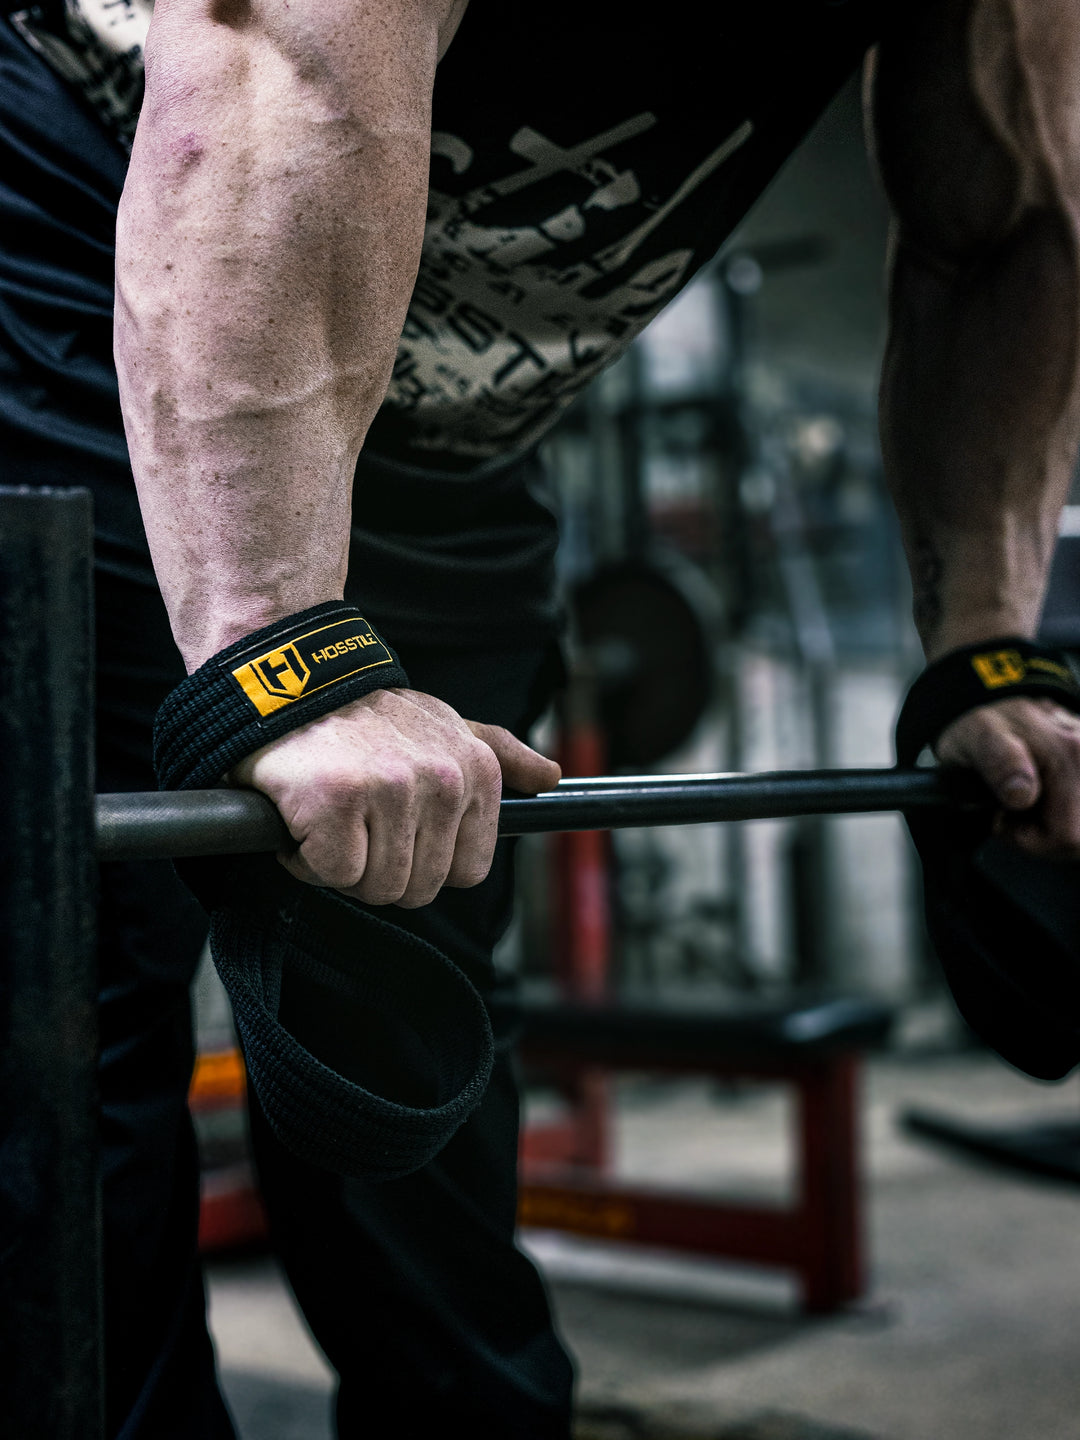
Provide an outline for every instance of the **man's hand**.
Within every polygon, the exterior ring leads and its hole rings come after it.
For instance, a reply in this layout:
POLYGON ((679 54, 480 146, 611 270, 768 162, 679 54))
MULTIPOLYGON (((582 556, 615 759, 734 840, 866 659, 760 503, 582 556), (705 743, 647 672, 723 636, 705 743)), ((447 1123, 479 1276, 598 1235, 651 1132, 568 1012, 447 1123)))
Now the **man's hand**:
POLYGON ((431 902, 443 885, 465 888, 478 884, 489 872, 496 840, 502 784, 529 795, 558 784, 560 768, 502 728, 464 721, 451 707, 428 695, 408 690, 378 690, 302 727, 249 756, 230 772, 229 780, 261 790, 277 805, 298 847, 280 859, 289 871, 304 882, 336 888, 368 903, 418 908, 431 902))
POLYGON ((1080 858, 1080 718, 1047 699, 1016 698, 978 707, 961 716, 944 731, 935 749, 942 764, 971 767, 981 775, 1003 807, 996 822, 999 833, 1009 833, 1022 848, 1034 854, 1080 858))

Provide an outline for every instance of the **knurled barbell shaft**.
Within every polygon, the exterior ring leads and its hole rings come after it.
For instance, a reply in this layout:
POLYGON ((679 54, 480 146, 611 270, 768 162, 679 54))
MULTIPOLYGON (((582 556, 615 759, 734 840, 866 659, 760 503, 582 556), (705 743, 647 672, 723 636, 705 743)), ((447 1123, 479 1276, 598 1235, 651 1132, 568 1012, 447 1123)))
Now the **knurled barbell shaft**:
MULTIPOLYGON (((500 810, 501 835, 582 830, 598 830, 849 813, 870 813, 931 807, 988 804, 988 793, 971 773, 920 769, 854 769, 717 775, 574 778, 562 781, 556 789, 534 797, 503 799, 500 810)), ((107 794, 96 797, 97 853, 99 860, 180 857, 276 850, 287 841, 285 827, 271 801, 253 791, 219 789, 191 792, 107 794)))

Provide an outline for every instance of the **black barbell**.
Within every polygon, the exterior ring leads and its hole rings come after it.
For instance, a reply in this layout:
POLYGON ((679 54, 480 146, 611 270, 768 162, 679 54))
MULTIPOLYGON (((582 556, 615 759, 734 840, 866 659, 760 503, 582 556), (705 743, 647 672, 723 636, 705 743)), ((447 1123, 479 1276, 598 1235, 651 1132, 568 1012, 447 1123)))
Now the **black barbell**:
MULTIPOLYGON (((575 778, 562 781, 556 789, 531 798, 506 798, 500 806, 501 835, 660 826, 818 815, 989 805, 990 795, 972 773, 929 769, 862 769, 705 775, 575 778)), ((203 791, 102 794, 96 797, 97 858, 102 861, 274 851, 287 841, 284 825, 272 802, 256 792, 236 788, 203 791)))

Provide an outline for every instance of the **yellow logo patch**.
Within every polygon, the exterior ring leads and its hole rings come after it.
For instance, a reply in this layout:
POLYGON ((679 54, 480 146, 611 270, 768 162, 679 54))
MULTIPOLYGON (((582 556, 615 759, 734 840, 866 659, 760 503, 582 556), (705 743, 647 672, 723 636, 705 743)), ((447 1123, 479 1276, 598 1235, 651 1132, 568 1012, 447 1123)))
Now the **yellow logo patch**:
POLYGON ((295 645, 291 643, 266 653, 233 671, 233 676, 263 717, 299 698, 303 693, 311 674, 295 645))
POLYGON ((353 616, 315 629, 244 661, 230 672, 233 679, 261 717, 265 717, 317 690, 323 689, 360 671, 393 663, 392 655, 363 619, 353 616))
POLYGON ((1025 663, 1019 652, 1013 649, 982 653, 972 657, 971 663, 984 687, 992 690, 1020 683, 1024 680, 1026 673, 1025 663))

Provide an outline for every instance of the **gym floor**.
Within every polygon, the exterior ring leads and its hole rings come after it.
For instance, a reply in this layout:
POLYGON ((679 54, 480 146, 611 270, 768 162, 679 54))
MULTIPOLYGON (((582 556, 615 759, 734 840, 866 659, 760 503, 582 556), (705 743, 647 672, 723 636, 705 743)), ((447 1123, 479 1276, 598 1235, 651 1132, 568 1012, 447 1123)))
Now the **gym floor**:
MULTIPOLYGON (((800 1317, 787 1281, 691 1258, 676 1259, 538 1233, 526 1240, 549 1276, 560 1324, 580 1367, 580 1440, 1073 1440, 1080 1434, 1080 1349, 1075 1298, 1080 1278, 1080 1188, 996 1170, 904 1135, 896 1118, 910 1104, 989 1122, 1026 1118, 1079 1118, 1076 1080, 1052 1088, 1033 1084, 987 1056, 970 1054, 880 1059, 868 1068, 866 1118, 872 1288, 860 1306, 836 1318, 800 1317)), ((785 1104, 778 1092, 755 1088, 722 1095, 713 1086, 626 1081, 619 1099, 619 1171, 633 1176, 676 1176, 687 1186, 781 1196, 786 1185, 785 1104)), ((331 1379, 269 1258, 217 1261, 210 1273, 212 1318, 226 1390, 245 1440, 329 1440, 331 1379)))

